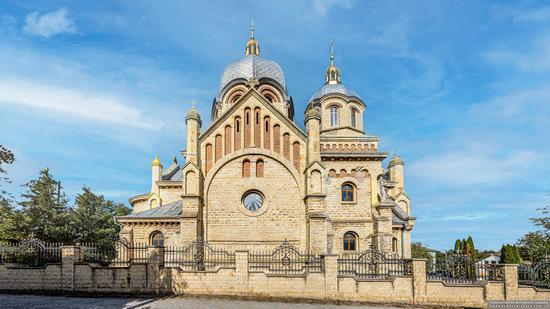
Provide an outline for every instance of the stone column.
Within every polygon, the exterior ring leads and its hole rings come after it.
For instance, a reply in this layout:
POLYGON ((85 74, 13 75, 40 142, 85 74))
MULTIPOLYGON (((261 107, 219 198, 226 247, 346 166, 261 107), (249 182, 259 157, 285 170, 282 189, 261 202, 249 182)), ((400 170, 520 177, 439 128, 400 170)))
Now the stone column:
POLYGON ((505 298, 507 300, 518 300, 518 264, 505 264, 501 266, 504 268, 504 276, 505 298))
POLYGON ((338 300, 338 266, 337 261, 338 255, 334 254, 328 254, 323 256, 325 269, 325 298, 331 300, 338 300))
POLYGON ((61 280, 62 278, 61 286, 63 290, 74 291, 75 273, 75 263, 81 262, 81 258, 80 247, 74 246, 62 246, 61 249, 62 266, 61 273, 61 280))
POLYGON ((413 286, 413 300, 414 304, 419 304, 426 303, 427 299, 427 284, 426 265, 427 259, 413 259, 412 262, 413 286))
POLYGON ((249 251, 235 251, 236 273, 236 289, 237 295, 247 295, 249 287, 248 284, 249 279, 248 275, 249 271, 249 251))
POLYGON ((163 253, 162 248, 158 247, 148 247, 147 254, 147 292, 152 293, 159 293, 162 287, 161 283, 161 271, 160 267, 162 263, 163 253))

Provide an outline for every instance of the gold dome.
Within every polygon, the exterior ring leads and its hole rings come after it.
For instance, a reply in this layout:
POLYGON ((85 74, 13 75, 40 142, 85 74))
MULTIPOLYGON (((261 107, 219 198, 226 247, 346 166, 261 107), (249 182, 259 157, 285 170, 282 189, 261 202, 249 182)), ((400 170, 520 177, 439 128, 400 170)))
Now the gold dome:
POLYGON ((162 164, 160 160, 158 155, 157 154, 152 162, 152 166, 158 166, 162 168, 162 164))

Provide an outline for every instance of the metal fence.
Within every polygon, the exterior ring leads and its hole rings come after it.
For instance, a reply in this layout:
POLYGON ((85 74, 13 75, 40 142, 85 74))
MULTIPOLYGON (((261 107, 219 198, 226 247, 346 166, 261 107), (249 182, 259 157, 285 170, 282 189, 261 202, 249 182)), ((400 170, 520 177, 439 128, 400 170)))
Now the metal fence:
POLYGON ((518 268, 518 278, 519 284, 533 286, 543 288, 550 288, 550 257, 546 257, 530 265, 524 264, 520 264, 518 268))
POLYGON ((235 253, 215 248, 204 241, 199 237, 198 239, 187 246, 183 247, 173 246, 168 246, 161 249, 164 251, 163 258, 163 263, 165 267, 179 267, 184 270, 191 271, 214 271, 223 268, 235 268, 235 253))
POLYGON ((440 280, 450 283, 465 284, 472 284, 477 282, 492 281, 499 281, 503 280, 503 268, 498 264, 486 264, 481 262, 477 262, 469 255, 455 251, 451 251, 446 253, 444 257, 438 258, 432 263, 427 265, 427 279, 440 280))
POLYGON ((267 274, 282 275, 306 275, 311 272, 320 272, 324 271, 324 260, 319 256, 301 252, 295 247, 286 240, 272 252, 252 252, 249 256, 249 270, 253 272, 263 272, 267 274))
POLYGON ((61 243, 47 243, 34 239, 28 239, 30 240, 25 240, 15 243, 0 243, 0 263, 11 263, 23 267, 41 267, 47 264, 61 263, 61 243))
POLYGON ((386 255, 376 250, 373 249, 354 254, 345 254, 338 257, 338 276, 350 276, 359 280, 380 279, 388 279, 399 276, 408 276, 412 275, 412 267, 411 260, 401 258, 396 255, 386 255))
POLYGON ((141 243, 130 243, 123 239, 116 239, 111 242, 103 244, 94 244, 86 243, 81 245, 81 247, 84 251, 84 262, 97 263, 103 266, 111 266, 124 267, 128 266, 132 263, 148 263, 148 245, 141 243))

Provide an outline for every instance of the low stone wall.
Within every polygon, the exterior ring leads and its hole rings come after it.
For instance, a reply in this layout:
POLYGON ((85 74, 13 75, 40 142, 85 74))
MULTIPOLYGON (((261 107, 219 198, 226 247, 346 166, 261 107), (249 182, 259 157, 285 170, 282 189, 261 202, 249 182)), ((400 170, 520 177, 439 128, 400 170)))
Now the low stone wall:
POLYGON ((81 292, 134 293, 244 296, 278 298, 307 298, 321 300, 329 300, 415 304, 456 305, 479 308, 487 307, 487 301, 520 300, 550 300, 550 290, 543 290, 530 287, 518 286, 517 275, 517 265, 504 265, 504 280, 499 282, 486 282, 482 284, 467 284, 455 285, 433 280, 426 280, 426 260, 412 260, 412 275, 408 277, 398 277, 388 280, 358 280, 353 277, 338 276, 337 256, 329 255, 324 257, 324 271, 311 273, 301 276, 292 276, 272 275, 261 272, 250 272, 248 265, 249 254, 245 251, 236 252, 235 266, 214 271, 193 272, 183 271, 179 268, 163 267, 159 261, 158 251, 154 248, 150 248, 148 263, 132 264, 127 267, 102 267, 96 264, 83 263, 80 247, 62 247, 62 263, 47 265, 41 268, 23 268, 8 264, 0 264, 0 290, 65 291, 81 292))

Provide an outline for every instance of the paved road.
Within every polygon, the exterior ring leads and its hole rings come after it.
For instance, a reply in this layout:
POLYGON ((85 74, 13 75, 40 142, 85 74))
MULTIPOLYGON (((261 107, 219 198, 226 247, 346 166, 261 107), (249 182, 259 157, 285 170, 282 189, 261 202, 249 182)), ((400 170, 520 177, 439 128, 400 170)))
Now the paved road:
POLYGON ((177 297, 153 298, 126 298, 104 297, 93 298, 79 297, 50 296, 28 295, 20 295, 0 294, 0 307, 4 309, 19 308, 38 308, 42 309, 53 308, 57 309, 72 308, 84 308, 88 309, 95 308, 124 308, 131 309, 138 308, 187 309, 216 309, 220 308, 251 309, 293 309, 297 308, 304 309, 312 309, 316 308, 327 309, 345 309, 349 308, 358 309, 365 309, 369 308, 376 309, 393 309, 398 307, 366 305, 337 305, 315 304, 290 304, 278 302, 264 302, 241 300, 236 300, 209 298, 177 297))

